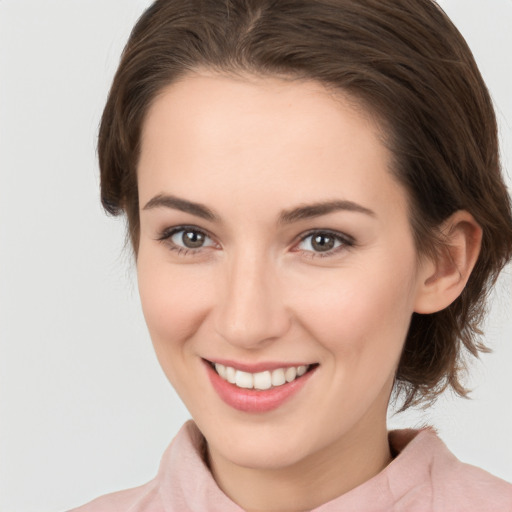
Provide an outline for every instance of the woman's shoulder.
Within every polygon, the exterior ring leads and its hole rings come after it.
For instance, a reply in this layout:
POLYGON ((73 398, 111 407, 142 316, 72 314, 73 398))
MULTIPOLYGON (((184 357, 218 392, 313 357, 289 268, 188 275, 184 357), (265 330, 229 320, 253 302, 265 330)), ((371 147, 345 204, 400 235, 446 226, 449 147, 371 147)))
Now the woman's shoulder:
POLYGON ((84 505, 69 511, 70 512, 127 512, 132 511, 134 512, 145 509, 149 504, 153 511, 164 510, 159 501, 158 490, 154 480, 144 485, 126 490, 116 492, 102 496, 84 505), (160 510, 156 507, 160 505, 160 510))
POLYGON ((158 472, 155 478, 143 485, 103 495, 83 505, 68 511, 69 512, 140 512, 148 510, 152 512, 164 512, 164 507, 162 502, 160 489, 161 485, 162 475, 169 458, 176 444, 180 445, 187 442, 186 430, 187 424, 185 424, 166 450, 163 455, 158 472))
POLYGON ((482 469, 461 461, 448 449, 432 427, 417 431, 407 430, 390 432, 390 442, 400 454, 391 466, 388 476, 398 495, 409 485, 409 489, 421 487, 425 493, 429 494, 432 510, 463 510, 471 511, 512 510, 512 485, 482 469))
POLYGON ((195 424, 190 420, 180 430, 163 455, 157 475, 153 480, 142 486, 106 495, 68 512, 173 512, 215 510, 226 512, 244 512, 231 501, 218 487, 204 461, 204 438, 195 424))
POLYGON ((188 433, 189 429, 189 425, 185 424, 172 441, 163 454, 158 472, 154 479, 140 486, 103 495, 83 505, 73 509, 67 512, 140 512, 149 510, 152 512, 164 512, 164 508, 161 496, 162 479, 168 470, 168 465, 173 463, 173 453, 177 449, 180 451, 190 449, 191 445, 188 433))

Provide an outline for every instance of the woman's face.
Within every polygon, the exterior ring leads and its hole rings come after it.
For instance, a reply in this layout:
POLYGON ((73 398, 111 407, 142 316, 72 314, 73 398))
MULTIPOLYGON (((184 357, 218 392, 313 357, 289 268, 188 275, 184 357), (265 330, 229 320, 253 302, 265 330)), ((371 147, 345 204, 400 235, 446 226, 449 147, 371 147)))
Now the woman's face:
POLYGON ((395 372, 423 278, 412 238, 404 190, 390 174, 390 154, 380 140, 374 123, 345 98, 335 99, 317 82, 287 82, 277 79, 231 78, 206 73, 189 76, 165 89, 152 106, 144 124, 138 177, 140 200, 141 235, 137 262, 139 287, 145 317, 161 366, 208 441, 211 455, 250 468, 275 468, 289 466, 319 454, 336 454, 385 430, 385 416, 395 372))

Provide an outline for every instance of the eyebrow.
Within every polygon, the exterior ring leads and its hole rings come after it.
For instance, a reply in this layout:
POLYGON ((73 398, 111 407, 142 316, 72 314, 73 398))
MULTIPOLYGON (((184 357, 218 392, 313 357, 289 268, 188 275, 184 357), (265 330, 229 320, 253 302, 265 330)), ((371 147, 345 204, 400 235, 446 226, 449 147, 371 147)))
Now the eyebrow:
POLYGON ((288 224, 302 220, 316 217, 339 211, 347 211, 365 214, 371 216, 375 216, 375 212, 357 203, 346 200, 334 200, 330 201, 315 203, 307 205, 303 205, 292 209, 283 211, 279 217, 278 224, 288 224))
POLYGON ((154 197, 144 206, 143 210, 149 210, 161 207, 179 210, 185 212, 212 222, 219 222, 220 218, 212 212, 209 208, 202 204, 193 202, 170 195, 165 195, 161 194, 154 197))
MULTIPOLYGON (((290 224, 298 221, 317 217, 338 211, 347 211, 365 214, 371 216, 375 216, 375 212, 357 203, 346 200, 332 200, 317 203, 302 205, 292 209, 282 211, 278 219, 278 224, 290 224)), ((151 199, 143 208, 143 210, 149 210, 162 207, 182 211, 212 222, 219 222, 222 220, 205 205, 170 195, 159 194, 151 199)))

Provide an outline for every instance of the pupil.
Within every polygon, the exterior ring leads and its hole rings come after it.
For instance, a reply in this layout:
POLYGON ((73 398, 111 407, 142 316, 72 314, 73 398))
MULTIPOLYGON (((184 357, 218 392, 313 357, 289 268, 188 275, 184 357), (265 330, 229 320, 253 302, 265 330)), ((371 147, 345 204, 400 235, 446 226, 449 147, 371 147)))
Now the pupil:
POLYGON ((333 248, 335 241, 333 237, 328 235, 323 234, 321 235, 317 235, 313 237, 312 244, 313 248, 318 251, 323 252, 327 251, 333 248))
POLYGON ((189 248, 197 248, 202 246, 204 242, 204 235, 201 233, 190 231, 183 233, 182 240, 185 246, 189 248))

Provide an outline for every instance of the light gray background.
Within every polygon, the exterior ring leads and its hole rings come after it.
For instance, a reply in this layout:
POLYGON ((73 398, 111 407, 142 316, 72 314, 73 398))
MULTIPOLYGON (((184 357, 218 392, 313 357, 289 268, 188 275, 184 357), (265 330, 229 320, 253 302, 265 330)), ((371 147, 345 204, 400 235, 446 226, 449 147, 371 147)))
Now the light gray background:
MULTIPOLYGON (((189 415, 164 378, 153 353, 139 307, 136 282, 128 252, 123 252, 124 222, 104 216, 99 203, 95 145, 99 118, 121 50, 133 24, 149 1, 133 0, 0 0, 0 510, 21 512, 65 510, 108 492, 141 484, 155 475, 162 452, 189 415)), ((432 422, 458 457, 512 481, 512 317, 511 268, 499 282, 499 292, 489 320, 486 339, 496 352, 474 368, 472 401, 444 399, 428 415, 415 412, 390 420, 391 427, 432 422)), ((504 163, 510 180, 512 172, 512 0, 445 0, 440 2, 467 38, 495 100, 500 124, 504 163)))

